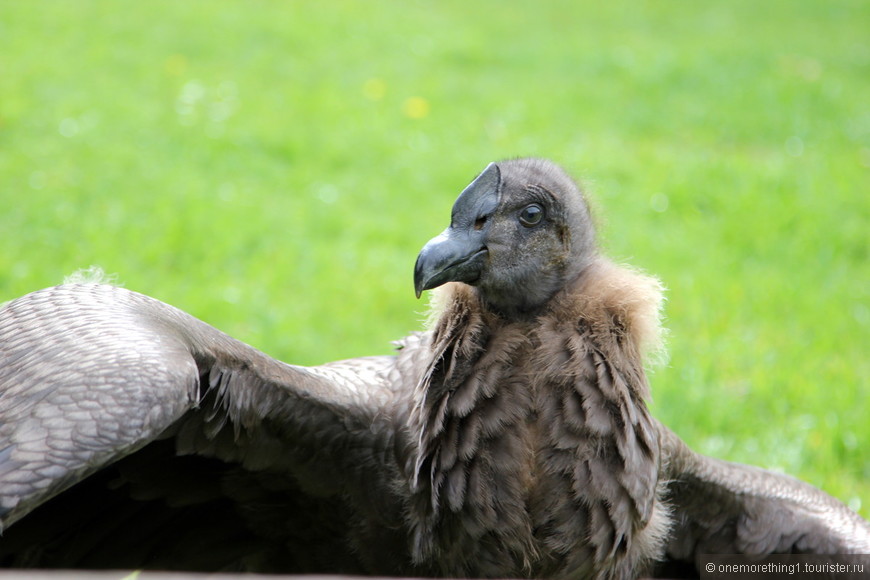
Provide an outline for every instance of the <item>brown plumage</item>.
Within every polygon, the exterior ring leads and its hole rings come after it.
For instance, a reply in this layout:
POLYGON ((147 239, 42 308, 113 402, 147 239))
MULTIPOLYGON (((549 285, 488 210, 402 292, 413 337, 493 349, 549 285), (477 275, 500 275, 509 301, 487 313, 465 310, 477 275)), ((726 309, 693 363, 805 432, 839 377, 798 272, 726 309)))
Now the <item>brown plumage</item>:
POLYGON ((67 285, 32 293, 0 309, 0 521, 6 529, 0 541, 0 562, 3 566, 152 568, 500 577, 634 578, 667 559, 693 563, 702 553, 870 552, 870 526, 838 501, 792 478, 696 455, 648 413, 644 357, 658 349, 661 290, 656 280, 611 263, 599 253, 587 204, 572 179, 549 161, 526 159, 490 164, 455 203, 450 227, 421 251, 414 274, 417 293, 438 287, 430 329, 402 340, 394 356, 362 358, 306 368, 280 363, 172 307, 136 293, 101 285, 67 285))

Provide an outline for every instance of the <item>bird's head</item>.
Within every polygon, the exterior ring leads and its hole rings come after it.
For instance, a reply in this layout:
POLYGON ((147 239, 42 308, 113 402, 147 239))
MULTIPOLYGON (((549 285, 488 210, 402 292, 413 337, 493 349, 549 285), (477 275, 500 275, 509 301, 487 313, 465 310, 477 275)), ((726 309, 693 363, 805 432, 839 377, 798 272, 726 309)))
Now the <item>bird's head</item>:
POLYGON ((477 287, 484 302, 495 310, 506 314, 529 313, 546 304, 565 284, 578 276, 597 256, 595 232, 588 206, 578 186, 562 169, 550 161, 538 159, 517 159, 490 164, 464 189, 453 206, 450 227, 426 244, 418 256, 415 268, 415 288, 418 296, 424 291, 452 281, 465 283, 477 287))

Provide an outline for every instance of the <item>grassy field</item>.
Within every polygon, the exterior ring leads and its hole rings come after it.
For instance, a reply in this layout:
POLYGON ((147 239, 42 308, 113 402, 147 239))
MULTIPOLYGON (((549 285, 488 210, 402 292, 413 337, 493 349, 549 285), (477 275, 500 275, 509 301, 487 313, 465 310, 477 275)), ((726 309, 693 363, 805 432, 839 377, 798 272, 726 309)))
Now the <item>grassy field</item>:
POLYGON ((390 351, 389 341, 420 327, 426 302, 414 300, 411 269, 420 246, 446 226, 456 193, 491 159, 528 155, 552 157, 578 177, 595 199, 604 244, 612 257, 658 275, 668 288, 669 364, 653 373, 654 412, 699 451, 791 472, 833 493, 870 517, 870 106, 870 4, 863 0, 579 3, 434 2, 58 2, 0 2, 0 301, 59 282, 71 271, 97 263, 126 286, 169 302, 286 361, 306 364, 390 351))

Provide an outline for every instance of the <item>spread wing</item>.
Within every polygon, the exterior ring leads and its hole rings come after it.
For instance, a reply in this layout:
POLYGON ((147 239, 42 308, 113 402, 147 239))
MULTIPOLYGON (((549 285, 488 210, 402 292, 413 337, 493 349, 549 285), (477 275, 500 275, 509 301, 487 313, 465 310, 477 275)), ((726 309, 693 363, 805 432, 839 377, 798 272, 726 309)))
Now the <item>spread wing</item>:
POLYGON ((293 474, 302 490, 311 489, 320 496, 338 493, 363 505, 389 496, 390 474, 395 474, 397 425, 402 423, 403 377, 394 357, 371 357, 306 368, 283 364, 164 303, 120 288, 96 285, 65 285, 30 294, 0 307, 0 530, 79 481, 156 440, 174 438, 176 453, 205 455, 242 465, 249 470, 281 470, 293 474))
POLYGON ((729 554, 814 553, 819 554, 870 553, 870 524, 837 500, 812 486, 789 476, 754 467, 702 456, 689 449, 675 434, 661 426, 670 501, 674 514, 674 527, 668 549, 668 556, 677 560, 696 562, 701 554, 729 554))

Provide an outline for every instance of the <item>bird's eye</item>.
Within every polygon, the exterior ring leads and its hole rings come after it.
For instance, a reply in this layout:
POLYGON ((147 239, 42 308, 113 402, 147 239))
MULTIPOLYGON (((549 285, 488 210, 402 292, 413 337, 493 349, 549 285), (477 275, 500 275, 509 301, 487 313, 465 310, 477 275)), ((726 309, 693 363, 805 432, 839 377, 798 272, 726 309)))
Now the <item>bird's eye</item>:
POLYGON ((519 215, 519 220, 522 225, 526 227, 533 227, 539 224, 543 217, 543 209, 537 204, 531 204, 522 209, 519 215))

